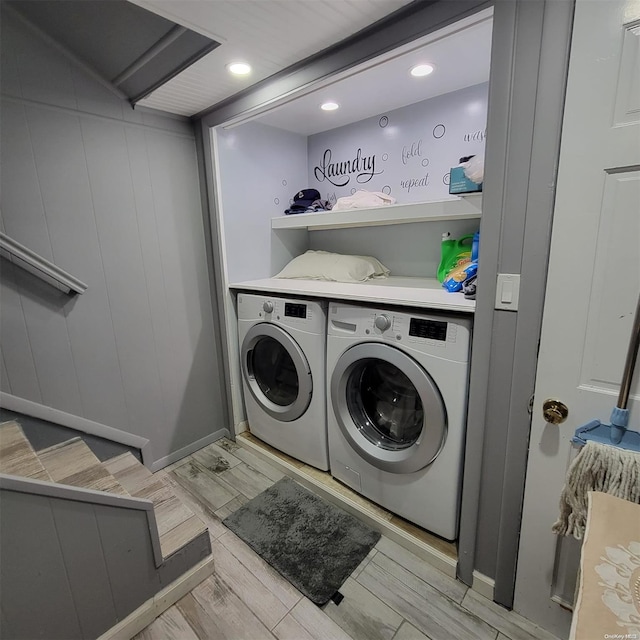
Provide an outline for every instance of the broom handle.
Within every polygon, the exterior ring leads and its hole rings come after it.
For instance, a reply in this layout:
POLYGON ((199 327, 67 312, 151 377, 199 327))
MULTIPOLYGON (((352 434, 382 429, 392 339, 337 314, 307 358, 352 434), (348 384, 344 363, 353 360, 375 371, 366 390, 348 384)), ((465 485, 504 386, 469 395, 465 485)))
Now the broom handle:
POLYGON ((621 386, 618 398, 617 407, 621 409, 626 409, 627 405, 637 357, 640 344, 640 294, 637 305, 625 364, 621 386))

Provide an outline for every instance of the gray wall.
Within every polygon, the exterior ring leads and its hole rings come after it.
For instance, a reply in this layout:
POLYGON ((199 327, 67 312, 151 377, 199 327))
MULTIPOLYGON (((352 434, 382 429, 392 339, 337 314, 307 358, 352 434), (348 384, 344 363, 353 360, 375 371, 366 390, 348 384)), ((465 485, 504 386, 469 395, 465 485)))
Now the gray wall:
POLYGON ((146 512, 58 499, 3 490, 0 494, 3 514, 0 535, 3 550, 1 571, 3 631, 4 638, 95 638, 125 617, 161 589, 154 563, 146 512))
POLYGON ((133 110, 42 40, 9 11, 2 11, 2 231, 88 284, 85 295, 70 298, 2 259, 1 317, 2 392, 150 440, 154 460, 164 462, 170 454, 210 437, 211 433, 227 426, 208 271, 194 135, 190 122, 149 111, 133 110))
MULTIPOLYGON (((157 568, 147 511, 139 507, 91 503, 83 490, 72 488, 79 498, 68 499, 1 488, 0 495, 2 518, 0 522, 0 543, 3 552, 0 556, 1 625, 0 634, 3 638, 32 640, 38 638, 69 640, 78 638, 91 639, 99 636, 210 554, 210 541, 206 532, 178 551, 157 568)), ((141 502, 104 493, 104 502, 141 502)), ((38 486, 32 486, 26 491, 38 491, 38 486)), ((50 495, 56 491, 49 486, 47 491, 50 495)), ((30 480, 18 479, 27 484, 30 480)))

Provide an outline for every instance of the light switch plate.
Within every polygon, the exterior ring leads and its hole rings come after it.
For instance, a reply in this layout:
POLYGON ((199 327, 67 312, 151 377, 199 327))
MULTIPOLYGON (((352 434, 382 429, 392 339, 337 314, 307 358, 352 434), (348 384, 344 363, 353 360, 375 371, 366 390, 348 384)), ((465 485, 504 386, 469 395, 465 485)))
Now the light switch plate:
POLYGON ((495 309, 514 311, 518 310, 520 279, 520 274, 498 274, 497 281, 495 305, 495 309))

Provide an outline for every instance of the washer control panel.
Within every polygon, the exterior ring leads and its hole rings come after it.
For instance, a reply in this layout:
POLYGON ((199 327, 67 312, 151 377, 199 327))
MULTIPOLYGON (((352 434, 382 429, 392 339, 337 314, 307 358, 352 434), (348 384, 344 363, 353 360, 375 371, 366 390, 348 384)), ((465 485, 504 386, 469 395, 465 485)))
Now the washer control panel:
POLYGON ((415 310, 395 309, 374 309, 366 307, 357 307, 345 303, 333 302, 329 304, 328 327, 328 336, 342 337, 351 339, 358 338, 365 340, 380 340, 395 345, 413 349, 421 353, 428 353, 452 360, 463 362, 468 361, 472 322, 471 318, 453 317, 435 313, 431 314, 415 310))
POLYGON ((447 340, 447 322, 421 318, 410 317, 409 336, 434 340, 445 341, 447 340))

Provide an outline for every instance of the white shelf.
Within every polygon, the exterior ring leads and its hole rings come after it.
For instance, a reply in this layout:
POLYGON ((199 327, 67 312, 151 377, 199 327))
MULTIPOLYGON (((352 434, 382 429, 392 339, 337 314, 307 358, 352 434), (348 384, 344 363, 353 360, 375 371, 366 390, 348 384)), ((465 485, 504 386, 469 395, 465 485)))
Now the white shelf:
POLYGON ((367 226, 375 226, 423 222, 440 220, 444 221, 480 218, 482 205, 482 193, 456 196, 441 200, 427 202, 391 205, 372 208, 333 212, 332 211, 287 215, 272 218, 272 229, 305 229, 312 231, 367 226))
POLYGON ((429 309, 438 309, 466 313, 475 313, 475 301, 465 299, 462 293, 452 293, 445 291, 436 279, 408 277, 390 277, 372 280, 362 283, 344 283, 313 280, 268 278, 231 284, 230 288, 235 290, 254 291, 285 295, 318 297, 328 299, 378 303, 387 306, 406 306, 429 309))

